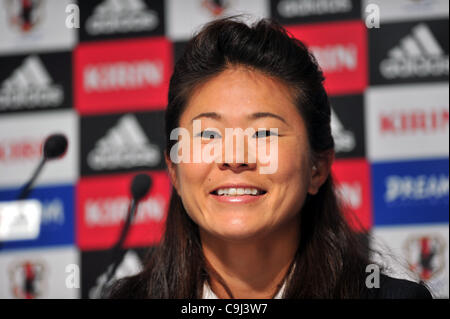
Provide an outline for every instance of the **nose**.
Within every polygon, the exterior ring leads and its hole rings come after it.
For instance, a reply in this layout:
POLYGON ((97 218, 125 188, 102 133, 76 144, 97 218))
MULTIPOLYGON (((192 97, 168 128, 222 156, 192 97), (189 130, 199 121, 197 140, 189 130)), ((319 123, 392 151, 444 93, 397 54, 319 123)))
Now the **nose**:
POLYGON ((218 165, 221 170, 230 170, 235 173, 239 173, 243 171, 255 170, 257 166, 256 162, 255 147, 254 145, 249 143, 245 136, 239 135, 235 136, 231 139, 225 139, 225 143, 222 144, 222 158, 218 165), (243 138, 243 144, 241 139, 238 143, 238 138, 243 138), (236 139, 234 142, 234 138, 236 139))
POLYGON ((220 169, 222 170, 226 170, 228 169, 234 172, 234 173, 238 173, 249 170, 255 170, 256 166, 256 163, 250 163, 247 161, 243 163, 229 162, 218 163, 220 169))

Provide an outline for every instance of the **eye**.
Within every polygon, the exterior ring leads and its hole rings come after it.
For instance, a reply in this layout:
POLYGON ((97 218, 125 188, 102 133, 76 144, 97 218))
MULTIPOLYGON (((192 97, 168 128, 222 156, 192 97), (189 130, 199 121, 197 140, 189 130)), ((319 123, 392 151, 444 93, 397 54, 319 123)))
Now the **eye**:
POLYGON ((268 130, 259 130, 252 136, 257 138, 261 137, 264 138, 262 137, 274 136, 278 136, 277 132, 268 130))
POLYGON ((199 136, 203 139, 216 139, 221 137, 221 135, 217 132, 210 130, 205 130, 196 135, 199 136))

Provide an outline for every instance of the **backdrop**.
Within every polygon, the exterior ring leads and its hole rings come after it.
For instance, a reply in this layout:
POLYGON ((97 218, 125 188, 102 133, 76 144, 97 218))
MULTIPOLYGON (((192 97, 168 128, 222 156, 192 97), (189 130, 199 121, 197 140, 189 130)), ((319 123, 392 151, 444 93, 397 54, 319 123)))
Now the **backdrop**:
POLYGON ((69 138, 69 147, 64 159, 48 163, 30 196, 43 204, 43 218, 39 237, 34 240, 3 242, 0 249, 0 298, 95 298, 112 258, 110 248, 117 239, 130 201, 129 184, 136 172, 146 171, 153 178, 153 187, 140 206, 126 245, 129 249, 117 272, 118 277, 134 274, 142 267, 142 259, 148 249, 158 244, 164 228, 171 186, 163 162, 163 118, 171 72, 187 41, 204 23, 227 15, 246 13, 248 22, 267 16, 275 19, 312 49, 326 75, 325 85, 332 103, 332 128, 336 143, 337 159, 333 167, 340 195, 347 204, 347 212, 355 212, 362 224, 356 230, 374 235, 370 244, 398 257, 389 264, 396 276, 404 276, 427 283, 436 297, 449 297, 449 42, 449 4, 447 0, 386 0, 368 1, 346 0, 95 0, 74 2, 67 0, 0 0, 0 201, 13 200, 39 162, 42 142, 50 133, 61 132, 69 138))

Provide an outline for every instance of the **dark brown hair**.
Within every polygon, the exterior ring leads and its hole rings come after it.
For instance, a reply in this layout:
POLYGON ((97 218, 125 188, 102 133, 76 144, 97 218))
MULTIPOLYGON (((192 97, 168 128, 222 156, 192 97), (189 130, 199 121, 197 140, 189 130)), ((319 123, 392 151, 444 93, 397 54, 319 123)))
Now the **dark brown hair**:
MULTIPOLYGON (((319 156, 326 151, 333 151, 334 145, 330 124, 330 104, 323 86, 324 77, 315 59, 304 44, 291 36, 276 22, 264 19, 250 26, 233 18, 227 18, 210 22, 187 44, 184 54, 177 62, 170 82, 166 120, 167 152, 176 141, 169 140, 170 132, 179 125, 180 118, 194 89, 231 66, 241 66, 253 69, 280 80, 295 92, 296 105, 307 127, 309 140, 313 156, 319 156)), ((331 174, 316 195, 308 197, 300 213, 300 241, 291 278, 284 293, 284 298, 355 298, 364 297, 365 268, 368 263, 367 241, 352 231, 342 214, 335 193, 331 174)), ((197 226, 188 215, 177 192, 172 190, 165 234, 160 244, 150 254, 143 271, 138 275, 119 281, 114 287, 110 296, 116 298, 201 298, 203 285, 208 276, 207 265, 204 259, 197 226)))

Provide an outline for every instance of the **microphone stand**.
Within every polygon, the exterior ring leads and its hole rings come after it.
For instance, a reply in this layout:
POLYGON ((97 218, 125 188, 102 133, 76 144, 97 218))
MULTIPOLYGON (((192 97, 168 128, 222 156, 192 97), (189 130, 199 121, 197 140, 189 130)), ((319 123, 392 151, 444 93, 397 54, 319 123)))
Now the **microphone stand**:
POLYGON ((139 202, 150 190, 152 182, 149 176, 145 174, 139 174, 134 177, 131 184, 131 190, 132 196, 125 222, 123 226, 118 240, 115 245, 111 248, 112 252, 111 258, 113 262, 111 266, 106 269, 106 280, 99 286, 100 297, 107 297, 108 292, 106 288, 110 288, 110 282, 114 275, 119 265, 122 261, 125 255, 126 251, 123 251, 123 245, 129 232, 133 218, 137 210, 139 202))
POLYGON ((137 207, 138 201, 134 198, 132 198, 124 226, 123 227, 119 239, 115 245, 112 249, 113 250, 112 257, 115 261, 113 265, 109 269, 107 276, 106 283, 107 283, 111 280, 117 269, 124 256, 124 254, 121 250, 129 231, 131 224, 133 218, 137 207))
MULTIPOLYGON (((23 200, 27 198, 30 192, 35 181, 43 167, 46 162, 47 158, 45 157, 46 156, 42 157, 29 182, 23 187, 18 197, 17 196, 17 200, 23 200)), ((21 217, 25 218, 22 211, 20 211, 21 217)), ((0 242, 0 251, 2 248, 3 244, 4 243, 0 242)))
POLYGON ((47 158, 45 156, 43 157, 42 157, 32 177, 28 183, 22 188, 21 192, 18 197, 18 200, 22 200, 27 198, 29 194, 36 179, 43 167, 46 162, 47 158))
MULTIPOLYGON (((40 161, 31 178, 23 187, 17 199, 18 200, 22 200, 27 199, 35 181, 40 173, 45 164, 49 159, 51 160, 59 157, 59 158, 63 157, 68 145, 67 139, 64 135, 60 134, 53 134, 46 138, 43 145, 42 150, 42 156, 40 161)), ((2 245, 0 241, 0 250, 2 245)))

